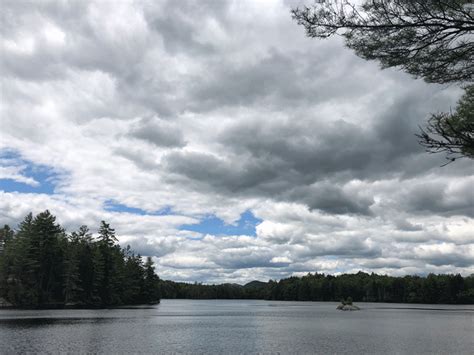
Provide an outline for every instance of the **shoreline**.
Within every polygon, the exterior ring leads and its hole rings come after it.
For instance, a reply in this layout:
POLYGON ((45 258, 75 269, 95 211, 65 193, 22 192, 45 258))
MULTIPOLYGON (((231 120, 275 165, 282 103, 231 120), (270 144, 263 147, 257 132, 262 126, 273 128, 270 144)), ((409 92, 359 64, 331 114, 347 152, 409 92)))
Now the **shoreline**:
MULTIPOLYGON (((340 302, 336 301, 310 301, 288 300, 278 300, 258 299, 242 298, 236 299, 194 298, 162 298, 159 302, 140 304, 133 304, 113 306, 80 306, 64 305, 33 307, 20 307, 12 305, 8 305, 0 304, 0 310, 73 310, 80 309, 89 310, 112 309, 139 309, 150 308, 161 303, 161 301, 173 300, 184 301, 252 301, 275 302, 292 302, 304 304, 307 303, 317 303, 336 304, 340 302)), ((362 309, 399 310, 426 310, 449 311, 454 310, 450 308, 442 308, 442 306, 474 306, 474 303, 465 303, 461 304, 447 303, 438 304, 428 303, 411 303, 389 302, 358 301, 357 303, 361 305, 366 305, 370 304, 375 305, 368 308, 364 307, 362 309), (401 307, 397 307, 383 306, 377 307, 376 304, 401 305, 401 307)), ((474 308, 465 308, 459 310, 470 311, 474 312, 474 308)))
POLYGON ((86 310, 107 309, 125 309, 142 308, 151 307, 160 304, 161 300, 151 303, 129 304, 125 305, 109 306, 102 306, 80 305, 54 304, 55 305, 45 305, 33 307, 31 306, 17 306, 9 303, 7 304, 0 304, 0 310, 69 310, 82 309, 86 310))

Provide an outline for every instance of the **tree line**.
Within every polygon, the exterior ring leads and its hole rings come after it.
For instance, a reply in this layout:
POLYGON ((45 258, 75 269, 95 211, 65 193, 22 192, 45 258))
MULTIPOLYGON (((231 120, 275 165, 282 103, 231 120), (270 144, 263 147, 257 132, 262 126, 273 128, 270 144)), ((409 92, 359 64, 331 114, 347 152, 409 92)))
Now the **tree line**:
POLYGON ((39 308, 44 307, 105 307, 159 302, 159 298, 212 299, 254 299, 308 301, 338 301, 350 297, 357 302, 443 303, 460 304, 474 303, 474 275, 463 277, 459 274, 396 277, 359 272, 355 274, 329 275, 318 273, 310 273, 302 277, 292 277, 270 282, 253 281, 245 285, 234 284, 204 285, 160 280, 155 273, 152 259, 148 257, 145 262, 127 246, 123 248, 119 245, 114 230, 102 220, 96 239, 85 225, 69 234, 56 222, 56 218, 47 210, 35 216, 29 213, 14 231, 7 225, 0 229, 0 298, 17 307, 39 308))
POLYGON ((128 247, 124 249, 118 243, 114 230, 105 221, 101 222, 97 239, 93 237, 86 226, 81 226, 78 231, 67 234, 48 210, 35 216, 28 214, 20 224, 17 230, 13 230, 7 225, 0 229, 0 297, 17 307, 39 308, 44 307, 104 307, 159 302, 159 277, 155 274, 152 258, 147 258, 145 262, 128 247))
POLYGON ((243 286, 235 284, 207 285, 196 283, 178 283, 170 281, 161 281, 160 286, 162 298, 213 299, 254 299, 300 301, 338 301, 351 297, 353 301, 360 302, 428 303, 433 304, 474 304, 474 274, 464 278, 459 274, 436 275, 431 273, 425 277, 417 276, 411 276, 397 277, 359 272, 355 274, 344 274, 336 276, 317 273, 310 273, 302 277, 292 277, 276 281, 263 282, 253 281, 243 286))

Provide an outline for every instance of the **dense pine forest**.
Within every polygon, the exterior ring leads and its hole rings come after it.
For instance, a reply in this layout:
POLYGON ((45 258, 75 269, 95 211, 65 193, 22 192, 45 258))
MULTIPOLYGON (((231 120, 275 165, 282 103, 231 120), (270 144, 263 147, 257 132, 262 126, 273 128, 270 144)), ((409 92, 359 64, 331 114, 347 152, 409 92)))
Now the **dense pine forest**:
POLYGON ((143 263, 141 255, 135 255, 128 246, 125 250, 119 246, 113 229, 102 220, 97 238, 93 238, 86 226, 81 226, 78 231, 67 234, 48 210, 35 216, 30 213, 20 224, 16 232, 7 225, 0 230, 0 298, 17 307, 37 308, 48 307, 104 307, 159 302, 159 280, 150 257, 143 263))
POLYGON ((161 293, 163 298, 220 299, 255 299, 309 301, 338 301, 350 297, 355 301, 445 304, 474 304, 474 274, 464 278, 460 275, 438 275, 430 274, 426 277, 414 276, 395 277, 359 272, 355 274, 345 274, 337 276, 318 274, 311 274, 301 277, 292 277, 278 281, 265 282, 253 281, 243 286, 235 284, 209 285, 181 283, 166 281, 161 281, 161 293))
POLYGON ((255 299, 309 301, 337 301, 350 297, 355 301, 417 303, 440 303, 461 304, 474 303, 474 275, 463 277, 459 275, 439 275, 394 277, 361 272, 336 276, 317 273, 267 282, 253 281, 243 286, 237 284, 203 285, 160 280, 154 271, 153 262, 149 256, 144 263, 141 256, 133 253, 129 246, 124 249, 118 243, 114 229, 102 220, 96 239, 85 225, 69 234, 57 223, 55 218, 48 210, 35 216, 29 213, 15 231, 6 225, 0 231, 0 298, 17 307, 39 308, 44 307, 106 307, 159 302, 159 298, 218 299, 255 299))

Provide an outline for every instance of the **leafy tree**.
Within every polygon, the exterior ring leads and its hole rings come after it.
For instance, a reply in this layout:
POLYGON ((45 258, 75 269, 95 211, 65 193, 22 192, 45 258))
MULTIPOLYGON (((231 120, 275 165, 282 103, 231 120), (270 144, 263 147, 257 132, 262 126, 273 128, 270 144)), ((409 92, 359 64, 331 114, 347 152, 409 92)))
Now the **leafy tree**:
POLYGON ((432 115, 426 128, 419 133, 420 144, 432 153, 445 152, 450 163, 460 157, 473 158, 474 125, 473 86, 468 85, 473 82, 474 68, 474 45, 473 41, 474 29, 474 4, 468 0, 365 0, 360 7, 347 0, 319 0, 312 6, 293 9, 292 14, 297 23, 304 27, 309 37, 322 38, 338 35, 343 37, 347 46, 359 56, 367 60, 378 60, 384 68, 397 67, 428 82, 444 84, 450 83, 467 84, 466 91, 457 108, 455 113, 444 113, 432 115))
POLYGON ((309 37, 325 38, 338 34, 344 37, 347 46, 355 51, 358 56, 368 60, 378 60, 384 68, 399 67, 413 75, 434 83, 471 82, 473 78, 474 46, 471 35, 474 31, 474 23, 472 2, 468 0, 366 0, 359 8, 349 0, 316 1, 313 6, 293 9, 292 13, 295 20, 304 27, 309 37))
POLYGON ((431 153, 446 152, 447 154, 448 163, 454 161, 459 158, 465 157, 474 158, 474 84, 467 87, 465 93, 460 100, 454 113, 441 113, 432 115, 425 129, 420 128, 421 132, 417 136, 421 145, 425 147, 427 151, 431 153))

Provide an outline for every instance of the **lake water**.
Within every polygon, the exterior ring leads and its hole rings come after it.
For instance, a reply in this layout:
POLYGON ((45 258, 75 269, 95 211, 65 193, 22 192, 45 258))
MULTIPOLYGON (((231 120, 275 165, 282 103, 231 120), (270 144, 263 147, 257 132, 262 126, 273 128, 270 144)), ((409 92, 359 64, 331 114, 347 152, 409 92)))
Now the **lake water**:
POLYGON ((324 354, 335 353, 396 353, 419 354, 423 353, 472 354, 474 347, 474 306, 384 304, 380 303, 360 303, 362 310, 355 312, 344 312, 336 310, 337 303, 230 300, 163 300, 158 306, 128 309, 96 310, 0 310, 0 353, 37 352, 128 353, 132 352, 159 353, 320 353, 324 354))

